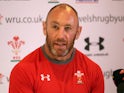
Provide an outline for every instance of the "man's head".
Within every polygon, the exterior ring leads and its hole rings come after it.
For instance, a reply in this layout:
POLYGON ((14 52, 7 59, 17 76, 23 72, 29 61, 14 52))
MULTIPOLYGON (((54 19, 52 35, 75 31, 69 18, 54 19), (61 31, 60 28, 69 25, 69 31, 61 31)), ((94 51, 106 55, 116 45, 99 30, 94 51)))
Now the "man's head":
MULTIPOLYGON (((76 10, 70 5, 65 3, 61 3, 63 4, 59 4, 51 8, 48 13, 47 16, 46 20, 48 20, 48 18, 50 14, 52 11, 53 10, 56 8, 63 9, 64 10, 69 9, 70 11, 70 9, 74 12, 77 17, 78 20, 78 14, 76 10)), ((60 10, 59 12, 61 12, 60 10)))
POLYGON ((60 4, 56 6, 51 9, 48 13, 46 20, 47 21, 43 23, 43 27, 44 33, 46 36, 46 44, 45 44, 47 47, 50 54, 56 57, 64 57, 66 56, 72 51, 75 39, 78 39, 79 36, 81 31, 81 27, 79 26, 78 15, 75 9, 71 6, 67 4, 60 4))

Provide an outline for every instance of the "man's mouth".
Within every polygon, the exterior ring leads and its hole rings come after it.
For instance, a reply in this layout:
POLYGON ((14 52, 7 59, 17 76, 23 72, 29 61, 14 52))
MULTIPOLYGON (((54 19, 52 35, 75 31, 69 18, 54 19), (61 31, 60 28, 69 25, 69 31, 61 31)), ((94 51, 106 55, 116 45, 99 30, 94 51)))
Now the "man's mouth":
POLYGON ((66 44, 61 42, 56 42, 55 44, 54 42, 55 48, 58 48, 62 49, 66 47, 66 44))

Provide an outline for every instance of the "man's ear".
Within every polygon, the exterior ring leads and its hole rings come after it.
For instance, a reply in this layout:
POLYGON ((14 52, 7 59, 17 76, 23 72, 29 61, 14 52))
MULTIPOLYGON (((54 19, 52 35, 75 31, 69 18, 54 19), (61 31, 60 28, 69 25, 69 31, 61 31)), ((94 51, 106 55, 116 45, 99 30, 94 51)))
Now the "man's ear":
POLYGON ((81 33, 82 29, 81 25, 80 27, 79 25, 78 30, 76 34, 76 41, 78 39, 81 33))
POLYGON ((42 22, 43 30, 44 35, 46 35, 46 22, 44 21, 42 22))

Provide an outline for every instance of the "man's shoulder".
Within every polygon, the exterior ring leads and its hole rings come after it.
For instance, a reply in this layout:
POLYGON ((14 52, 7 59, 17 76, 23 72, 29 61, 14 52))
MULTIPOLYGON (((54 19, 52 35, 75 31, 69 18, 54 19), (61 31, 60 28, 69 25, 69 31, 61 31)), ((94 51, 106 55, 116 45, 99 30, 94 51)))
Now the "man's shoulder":
POLYGON ((92 59, 88 57, 84 54, 79 51, 77 51, 77 57, 76 55, 78 62, 79 65, 80 63, 81 68, 86 71, 85 72, 91 79, 93 75, 93 77, 98 76, 99 75, 97 74, 102 75, 102 70, 100 66, 101 65, 99 65, 92 59))
POLYGON ((27 55, 20 61, 21 63, 27 61, 25 62, 34 61, 38 58, 36 57, 41 57, 38 55, 41 55, 41 47, 40 47, 36 49, 31 52, 27 55))
POLYGON ((78 58, 82 63, 83 64, 90 68, 91 67, 97 68, 98 67, 99 69, 99 66, 94 60, 90 58, 80 51, 76 49, 76 57, 78 57, 78 58))
POLYGON ((23 58, 20 62, 16 64, 14 68, 17 69, 26 69, 29 68, 27 69, 33 68, 34 65, 35 67, 36 62, 37 62, 41 59, 38 57, 42 57, 40 56, 41 54, 41 48, 40 47, 34 50, 23 58))

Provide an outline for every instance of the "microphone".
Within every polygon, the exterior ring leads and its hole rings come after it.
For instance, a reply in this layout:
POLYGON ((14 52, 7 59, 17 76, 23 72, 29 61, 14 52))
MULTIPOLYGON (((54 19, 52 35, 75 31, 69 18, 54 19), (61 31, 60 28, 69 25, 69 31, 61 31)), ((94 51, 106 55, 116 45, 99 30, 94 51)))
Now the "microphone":
POLYGON ((118 69, 114 71, 113 74, 113 79, 115 86, 116 84, 117 89, 117 93, 124 93, 124 73, 119 73, 123 70, 124 70, 124 69, 119 69, 118 69))
POLYGON ((124 93, 124 83, 120 83, 117 88, 117 93, 124 93))

